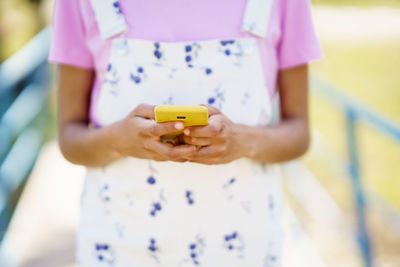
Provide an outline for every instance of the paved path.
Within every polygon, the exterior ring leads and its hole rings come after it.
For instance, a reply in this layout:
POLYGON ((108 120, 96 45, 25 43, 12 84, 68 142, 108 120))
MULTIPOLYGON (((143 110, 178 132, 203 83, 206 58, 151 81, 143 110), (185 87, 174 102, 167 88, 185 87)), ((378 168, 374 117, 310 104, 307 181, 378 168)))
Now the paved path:
POLYGON ((319 37, 325 42, 350 42, 366 42, 370 43, 391 40, 400 41, 400 8, 380 7, 363 8, 359 7, 346 7, 314 6, 313 11, 314 21, 319 37))
POLYGON ((0 266, 9 267, 19 266, 24 267, 43 267, 74 266, 74 250, 75 234, 78 218, 79 196, 83 181, 84 169, 73 165, 64 160, 55 142, 50 142, 42 151, 30 178, 29 178, 20 200, 8 231, 5 237, 1 251, 7 262, 0 266))

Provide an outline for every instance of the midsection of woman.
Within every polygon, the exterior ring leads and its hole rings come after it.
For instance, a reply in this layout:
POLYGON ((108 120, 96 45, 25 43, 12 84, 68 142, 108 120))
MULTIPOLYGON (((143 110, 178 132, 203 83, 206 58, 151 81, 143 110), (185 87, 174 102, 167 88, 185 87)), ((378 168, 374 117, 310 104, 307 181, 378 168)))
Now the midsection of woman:
MULTIPOLYGON (((274 92, 278 68, 289 68, 319 57, 319 51, 305 46, 290 56, 297 51, 287 44, 286 39, 298 37, 306 43, 317 47, 307 14, 299 19, 308 31, 304 36, 296 36, 292 29, 281 32, 290 23, 296 23, 296 18, 286 18, 301 7, 306 14, 308 4, 294 4, 289 0, 273 0, 270 13, 260 15, 253 11, 249 16, 257 23, 267 19, 266 39, 239 31, 247 1, 209 1, 196 1, 186 7, 179 1, 110 1, 110 6, 117 15, 124 14, 128 30, 124 35, 102 40, 98 29, 99 15, 94 13, 89 1, 73 1, 65 6, 76 24, 72 36, 79 45, 76 51, 82 54, 79 61, 57 53, 63 37, 56 35, 50 60, 57 62, 96 70, 91 98, 90 119, 98 128, 107 129, 125 119, 142 102, 150 105, 169 104, 191 105, 208 104, 217 108, 231 124, 244 126, 257 132, 258 140, 262 140, 261 128, 267 128, 272 118, 271 96, 274 92)), ((278 166, 266 163, 259 150, 251 157, 235 157, 219 164, 206 164, 190 160, 186 162, 160 161, 139 157, 118 157, 116 161, 92 155, 93 167, 89 168, 82 197, 81 221, 78 239, 78 259, 82 266, 112 265, 117 266, 281 266, 281 235, 280 224, 281 191, 278 166)), ((272 130, 270 135, 283 150, 287 149, 282 142, 296 126, 303 133, 307 125, 295 126, 294 121, 306 123, 304 68, 288 76, 295 78, 300 72, 301 78, 290 81, 283 77, 279 82, 287 88, 293 87, 293 82, 300 82, 302 93, 290 93, 283 91, 283 116, 289 116, 291 121, 272 130), (297 108, 287 107, 299 95, 297 108)), ((72 128, 66 125, 88 118, 87 105, 83 104, 88 93, 79 92, 77 112, 69 116, 61 114, 61 140, 72 142, 72 128)), ((62 82, 69 78, 61 73, 61 113, 67 113, 62 107, 73 94, 64 92, 62 82)), ((87 73, 78 86, 88 88, 91 74, 87 73)), ((79 157, 73 161, 90 166, 90 160, 79 157)), ((241 138, 239 142, 255 144, 256 140, 241 138)), ((292 157, 297 152, 288 152, 285 157, 292 157)), ((299 143, 294 137, 288 145, 299 143)), ((68 155, 73 149, 67 148, 63 152, 68 155)), ((89 138, 84 147, 97 138, 89 138)), ((264 140, 259 146, 269 147, 264 140)), ((93 129, 91 135, 102 131, 93 129)), ((119 141, 108 138, 108 142, 119 141)), ((89 156, 95 153, 85 151, 89 156)))
MULTIPOLYGON (((133 158, 123 158, 101 169, 89 169, 85 188, 87 192, 82 201, 81 229, 85 229, 80 236, 80 260, 90 266, 100 259, 86 256, 88 251, 96 252, 96 244, 106 244, 115 255, 109 259, 123 266, 134 264, 138 266, 151 266, 156 263, 165 266, 190 266, 197 263, 206 266, 224 265, 241 266, 262 266, 270 261, 275 265, 279 263, 280 231, 279 223, 281 200, 278 171, 273 165, 267 167, 247 159, 240 159, 224 164, 210 165, 188 162, 184 163, 162 162, 133 158), (99 229, 108 229, 111 233, 93 230, 92 224, 103 225, 99 229), (191 244, 197 244, 197 249, 190 249, 191 244), (123 246, 132 253, 124 253, 123 246), (151 240, 155 242, 153 248, 151 240)), ((271 116, 271 106, 262 71, 257 45, 254 38, 171 43, 147 41, 121 38, 114 42, 107 74, 101 90, 95 112, 101 126, 107 126, 126 117, 134 107, 142 103, 148 103, 152 105, 167 104, 194 105, 205 103, 213 104, 233 122, 251 125, 267 125, 271 116)))

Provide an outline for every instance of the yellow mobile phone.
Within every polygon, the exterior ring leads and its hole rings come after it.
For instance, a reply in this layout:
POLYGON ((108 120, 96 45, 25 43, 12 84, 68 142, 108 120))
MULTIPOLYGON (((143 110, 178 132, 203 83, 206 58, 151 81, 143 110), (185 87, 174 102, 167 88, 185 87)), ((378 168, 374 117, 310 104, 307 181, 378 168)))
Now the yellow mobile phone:
MULTIPOLYGON (((194 105, 190 106, 191 105, 159 105, 154 108, 155 117, 155 121, 158 123, 172 121, 182 121, 185 127, 190 126, 197 126, 208 125, 208 110, 206 107, 198 105, 198 106, 194 105)), ((166 135, 163 137, 171 138, 183 133, 183 129, 179 131, 166 135)))

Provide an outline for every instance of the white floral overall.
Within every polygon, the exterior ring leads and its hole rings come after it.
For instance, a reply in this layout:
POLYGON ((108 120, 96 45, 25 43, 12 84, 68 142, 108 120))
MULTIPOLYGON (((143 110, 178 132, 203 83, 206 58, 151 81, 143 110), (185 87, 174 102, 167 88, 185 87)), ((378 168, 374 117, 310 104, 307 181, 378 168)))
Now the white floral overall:
MULTIPOLYGON (((88 168, 81 200, 81 214, 78 238, 78 266, 102 266, 145 267, 156 266, 179 267, 199 265, 209 267, 281 267, 281 246, 282 234, 280 222, 282 197, 279 166, 262 164, 243 158, 226 164, 208 165, 194 163, 162 162, 133 158, 123 158, 103 168, 88 168)), ((264 79, 256 38, 248 37, 229 40, 215 40, 175 42, 156 42, 147 40, 127 39, 122 32, 127 28, 117 0, 91 0, 102 37, 113 43, 106 76, 101 89, 95 111, 96 118, 103 127, 123 118, 140 103, 157 104, 195 105, 206 103, 216 106, 234 122, 262 126, 271 122, 271 103, 264 79)), ((242 29, 260 36, 265 34, 272 0, 250 0, 247 4, 242 29)))

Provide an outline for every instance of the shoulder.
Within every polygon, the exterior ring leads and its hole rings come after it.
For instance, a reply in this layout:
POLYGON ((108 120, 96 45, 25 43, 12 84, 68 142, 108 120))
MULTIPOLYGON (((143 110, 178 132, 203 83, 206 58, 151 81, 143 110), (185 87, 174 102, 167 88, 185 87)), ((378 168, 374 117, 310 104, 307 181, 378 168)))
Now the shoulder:
POLYGON ((279 7, 282 14, 282 15, 291 14, 299 16, 303 15, 304 13, 308 14, 311 7, 311 0, 274 0, 279 2, 279 7))

